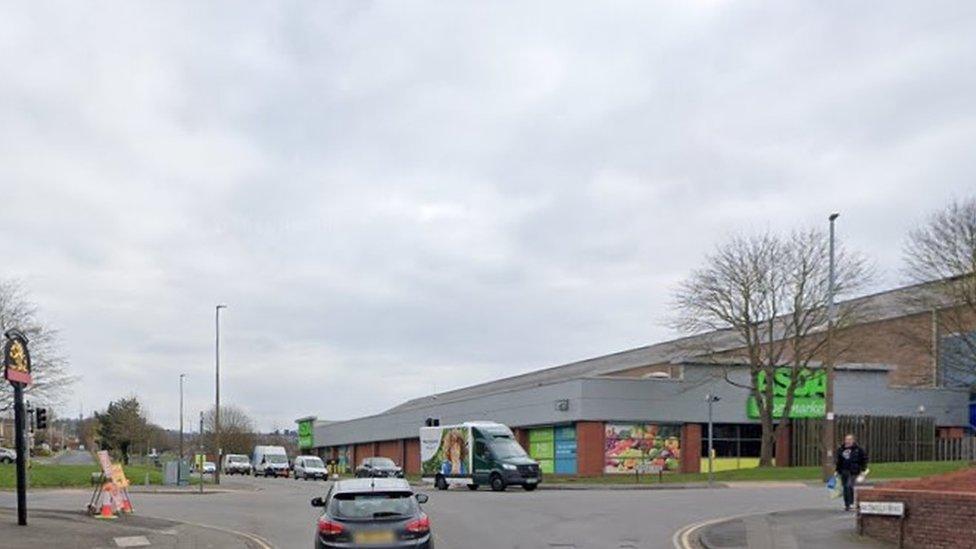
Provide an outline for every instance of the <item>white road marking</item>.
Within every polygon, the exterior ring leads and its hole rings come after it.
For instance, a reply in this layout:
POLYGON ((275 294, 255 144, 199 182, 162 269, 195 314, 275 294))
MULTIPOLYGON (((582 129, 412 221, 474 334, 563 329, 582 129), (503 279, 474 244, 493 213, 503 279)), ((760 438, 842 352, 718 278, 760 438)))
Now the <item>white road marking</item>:
POLYGON ((128 536, 126 537, 117 537, 113 538, 115 543, 118 547, 144 547, 152 545, 145 536, 128 536))

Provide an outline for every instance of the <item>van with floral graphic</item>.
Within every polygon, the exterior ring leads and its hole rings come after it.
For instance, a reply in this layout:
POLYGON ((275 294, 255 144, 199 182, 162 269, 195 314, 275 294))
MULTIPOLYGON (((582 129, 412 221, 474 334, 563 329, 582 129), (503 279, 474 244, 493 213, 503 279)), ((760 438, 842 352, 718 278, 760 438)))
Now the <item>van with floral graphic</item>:
POLYGON ((492 422, 467 422, 457 425, 421 427, 420 434, 421 467, 424 480, 433 483, 438 489, 445 490, 452 485, 465 485, 472 490, 477 490, 482 485, 487 485, 496 491, 504 491, 508 485, 520 485, 526 490, 532 491, 541 481, 541 473, 538 462, 532 459, 518 443, 510 429, 503 424, 492 422))

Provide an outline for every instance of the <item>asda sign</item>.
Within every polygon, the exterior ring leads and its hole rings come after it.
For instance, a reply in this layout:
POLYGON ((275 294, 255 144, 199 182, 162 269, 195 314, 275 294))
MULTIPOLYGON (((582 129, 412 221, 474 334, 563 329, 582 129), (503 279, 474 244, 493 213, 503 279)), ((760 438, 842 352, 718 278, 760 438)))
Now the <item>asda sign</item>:
POLYGON ((312 448, 313 446, 314 419, 303 419, 298 421, 298 447, 301 449, 305 449, 312 448))
MULTIPOLYGON (((825 416, 826 370, 819 370, 802 369, 799 375, 789 418, 819 418, 825 416)), ((788 367, 775 369, 773 376, 773 418, 782 418, 785 407, 787 394, 789 388, 792 369, 788 367)), ((747 400, 747 417, 754 419, 759 419, 759 410, 755 397, 749 396, 747 400)), ((757 381, 757 386, 760 392, 765 391, 767 381, 765 372, 760 372, 757 381)))

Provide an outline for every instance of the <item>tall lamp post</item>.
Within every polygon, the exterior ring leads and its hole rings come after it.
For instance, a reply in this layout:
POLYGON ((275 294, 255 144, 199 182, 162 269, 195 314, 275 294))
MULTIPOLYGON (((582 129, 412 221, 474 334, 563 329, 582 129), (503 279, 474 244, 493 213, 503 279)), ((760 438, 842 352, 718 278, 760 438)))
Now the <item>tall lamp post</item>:
POLYGON ((179 375, 180 396, 179 415, 179 459, 177 473, 177 484, 181 486, 182 480, 182 474, 184 458, 184 380, 186 376, 185 372, 179 375))
POLYGON ((719 401, 720 397, 709 393, 706 397, 706 401, 708 405, 708 486, 712 488, 714 479, 713 460, 714 453, 713 444, 713 404, 719 401))
POLYGON ((217 466, 214 475, 214 481, 218 486, 220 482, 220 464, 222 459, 222 455, 220 436, 220 314, 220 310, 228 307, 224 304, 217 304, 215 311, 215 325, 216 329, 215 340, 215 374, 216 378, 215 385, 216 389, 215 400, 215 410, 214 425, 215 447, 217 466))
POLYGON ((822 438, 823 454, 823 466, 822 477, 825 482, 832 476, 834 467, 833 460, 834 443, 836 438, 835 431, 834 396, 835 377, 833 347, 833 337, 835 318, 835 305, 834 301, 835 287, 835 222, 840 213, 832 213, 829 217, 829 260, 828 299, 827 337, 825 349, 826 355, 825 365, 826 373, 825 404, 825 420, 822 438))

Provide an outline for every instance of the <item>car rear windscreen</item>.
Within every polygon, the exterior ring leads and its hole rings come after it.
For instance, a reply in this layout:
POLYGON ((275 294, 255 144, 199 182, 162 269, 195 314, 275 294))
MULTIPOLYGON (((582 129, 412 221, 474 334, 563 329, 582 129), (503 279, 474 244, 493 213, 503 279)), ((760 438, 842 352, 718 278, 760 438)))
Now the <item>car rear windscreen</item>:
POLYGON ((330 512, 335 518, 355 519, 369 519, 389 517, 408 516, 414 515, 415 503, 411 492, 394 491, 393 492, 339 493, 334 496, 330 512))

